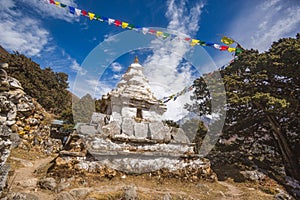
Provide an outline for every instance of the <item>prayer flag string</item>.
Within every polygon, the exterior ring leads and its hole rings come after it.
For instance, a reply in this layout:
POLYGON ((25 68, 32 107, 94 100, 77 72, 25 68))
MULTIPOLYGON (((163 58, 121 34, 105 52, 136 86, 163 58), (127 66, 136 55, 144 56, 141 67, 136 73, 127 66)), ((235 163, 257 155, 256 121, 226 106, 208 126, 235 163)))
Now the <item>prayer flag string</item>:
POLYGON ((211 47, 221 51, 226 51, 232 53, 234 52, 236 56, 237 55, 243 52, 243 48, 239 45, 235 47, 230 47, 233 43, 237 43, 232 38, 226 37, 227 36, 222 37, 221 42, 227 45, 222 45, 214 43, 202 41, 202 40, 190 38, 188 37, 182 37, 172 34, 147 28, 134 25, 129 23, 114 19, 98 15, 92 12, 88 12, 88 11, 72 7, 57 1, 53 0, 49 0, 49 3, 58 7, 61 8, 65 9, 70 13, 74 15, 87 17, 91 20, 97 20, 101 22, 105 22, 109 24, 110 25, 114 24, 115 26, 120 27, 123 29, 136 30, 134 31, 140 32, 144 34, 150 34, 163 39, 169 38, 173 39, 176 38, 180 41, 190 42, 188 43, 192 46, 196 46, 195 45, 211 47))

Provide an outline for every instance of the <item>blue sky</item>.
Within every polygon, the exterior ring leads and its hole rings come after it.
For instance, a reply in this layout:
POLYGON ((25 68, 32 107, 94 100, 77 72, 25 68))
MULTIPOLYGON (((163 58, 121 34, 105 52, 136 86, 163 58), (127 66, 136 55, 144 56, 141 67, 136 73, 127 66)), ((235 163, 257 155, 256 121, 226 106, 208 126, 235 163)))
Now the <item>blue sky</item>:
MULTIPOLYGON (((233 38, 239 42, 246 48, 254 48, 262 52, 268 49, 273 42, 283 37, 294 37, 300 29, 300 0, 247 0, 241 1, 219 0, 136 0, 112 0, 108 1, 84 0, 60 0, 59 2, 103 16, 129 23, 142 27, 155 27, 179 34, 184 34, 193 38, 215 43, 220 43, 221 35, 225 35, 233 38)), ((85 17, 72 15, 62 8, 51 5, 48 0, 0 0, 0 45, 9 51, 19 51, 44 67, 50 67, 55 71, 62 71, 69 75, 70 90, 74 91, 79 96, 84 95, 83 91, 73 89, 78 76, 84 75, 90 66, 85 66, 91 52, 102 43, 112 42, 112 38, 119 38, 118 34, 124 33, 124 29, 85 17)), ((137 51, 131 51, 121 55, 116 55, 116 60, 111 60, 99 78, 103 81, 88 80, 82 90, 88 91, 88 87, 93 89, 93 95, 97 97, 113 88, 137 53, 140 58, 140 62, 145 68, 145 74, 152 84, 154 93, 160 97, 178 91, 191 82, 197 75, 190 63, 182 58, 189 51, 195 51, 188 46, 175 41, 149 40, 142 34, 146 41, 151 43, 151 51, 144 49, 137 51)), ((198 70, 200 74, 212 70, 229 62, 233 58, 230 52, 222 52, 212 48, 196 46, 191 48, 202 48, 199 58, 208 61, 201 63, 198 67, 205 70, 198 70)), ((121 35, 120 38, 130 43, 135 43, 134 39, 128 40, 121 35)), ((96 51, 97 55, 102 53, 96 51)), ((106 67, 97 65, 95 67, 106 67)), ((123 45, 130 45, 125 42, 123 45)))

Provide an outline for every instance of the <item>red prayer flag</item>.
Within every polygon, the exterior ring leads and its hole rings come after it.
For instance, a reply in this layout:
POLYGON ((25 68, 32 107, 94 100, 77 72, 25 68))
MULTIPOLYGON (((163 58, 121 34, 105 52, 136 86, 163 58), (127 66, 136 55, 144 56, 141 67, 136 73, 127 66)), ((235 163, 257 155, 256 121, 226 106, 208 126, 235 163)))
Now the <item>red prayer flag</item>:
POLYGON ((87 16, 88 15, 87 11, 83 10, 81 12, 83 16, 87 16))
POLYGON ((221 51, 226 50, 230 47, 228 46, 221 46, 220 49, 221 51))
POLYGON ((192 39, 190 38, 185 38, 185 41, 190 41, 192 39))
POLYGON ((121 26, 121 24, 122 22, 118 20, 115 20, 114 24, 117 26, 121 26))
POLYGON ((155 30, 151 29, 148 31, 152 34, 155 34, 157 32, 155 30))
POLYGON ((50 0, 50 4, 55 4, 55 1, 54 0, 50 0))

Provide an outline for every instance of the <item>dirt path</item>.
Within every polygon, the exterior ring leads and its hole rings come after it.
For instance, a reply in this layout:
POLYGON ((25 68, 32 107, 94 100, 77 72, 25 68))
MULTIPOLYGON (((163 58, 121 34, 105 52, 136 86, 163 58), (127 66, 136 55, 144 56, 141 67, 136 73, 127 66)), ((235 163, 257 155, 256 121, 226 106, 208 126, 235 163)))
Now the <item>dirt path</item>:
POLYGON ((39 159, 34 161, 30 161, 18 158, 12 157, 9 159, 14 160, 19 162, 23 166, 20 168, 16 168, 14 174, 10 178, 9 182, 8 183, 8 188, 10 188, 10 193, 15 192, 26 193, 30 193, 35 195, 41 198, 42 199, 47 199, 51 200, 54 199, 53 195, 37 189, 36 185, 38 180, 35 173, 34 173, 39 167, 47 164, 52 161, 55 157, 48 157, 39 159))
POLYGON ((225 195, 224 199, 233 199, 237 198, 243 194, 243 192, 235 186, 227 182, 221 181, 218 182, 218 183, 228 188, 228 192, 227 190, 224 195, 225 195))

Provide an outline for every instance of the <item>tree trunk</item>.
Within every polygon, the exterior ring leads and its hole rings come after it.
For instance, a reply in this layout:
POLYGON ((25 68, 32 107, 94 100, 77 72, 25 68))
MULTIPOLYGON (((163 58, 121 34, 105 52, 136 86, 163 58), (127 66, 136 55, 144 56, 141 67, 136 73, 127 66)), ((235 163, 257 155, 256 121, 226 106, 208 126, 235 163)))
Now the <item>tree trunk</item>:
POLYGON ((285 170, 287 175, 292 177, 300 181, 300 166, 298 162, 298 159, 296 155, 292 150, 287 140, 283 134, 281 130, 280 125, 272 116, 267 115, 267 117, 269 121, 273 130, 274 139, 275 138, 276 138, 278 145, 280 149, 284 164, 285 170))

